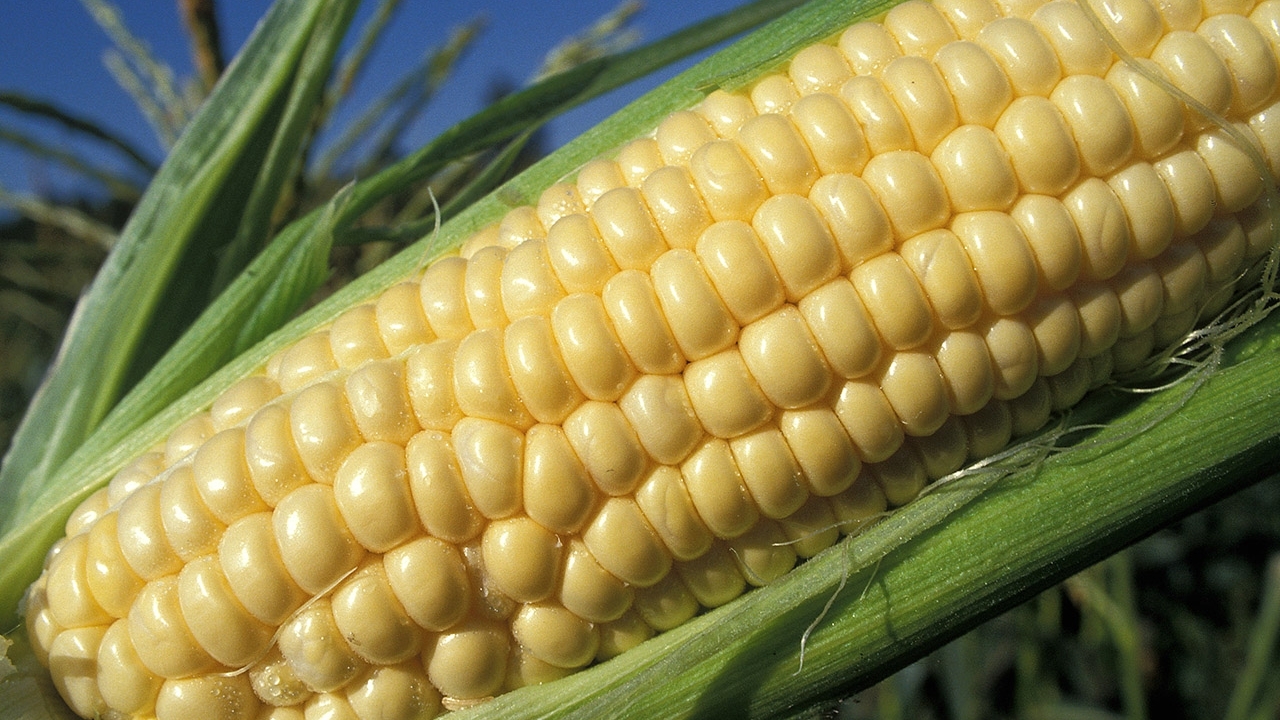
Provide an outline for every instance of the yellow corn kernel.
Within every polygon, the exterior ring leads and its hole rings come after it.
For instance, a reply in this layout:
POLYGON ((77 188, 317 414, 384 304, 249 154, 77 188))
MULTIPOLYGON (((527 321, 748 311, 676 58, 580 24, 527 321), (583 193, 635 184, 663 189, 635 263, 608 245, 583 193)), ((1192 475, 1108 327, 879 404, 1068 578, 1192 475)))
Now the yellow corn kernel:
MULTIPOLYGON (((442 259, 283 351, 130 463, 70 516, 67 534, 28 596, 28 634, 75 712, 120 717, 428 717, 604 660, 777 577, 946 475, 1036 429, 1114 374, 1135 367, 1229 302, 1232 290, 1271 242, 1260 177, 1233 139, 1116 56, 1074 1, 988 3, 977 0, 907 1, 877 23, 859 23, 738 95, 719 91, 617 150, 465 242, 463 254, 442 259)), ((1127 53, 1215 111, 1280 166, 1279 2, 1202 9, 1199 4, 1120 0, 1101 18, 1127 53)))

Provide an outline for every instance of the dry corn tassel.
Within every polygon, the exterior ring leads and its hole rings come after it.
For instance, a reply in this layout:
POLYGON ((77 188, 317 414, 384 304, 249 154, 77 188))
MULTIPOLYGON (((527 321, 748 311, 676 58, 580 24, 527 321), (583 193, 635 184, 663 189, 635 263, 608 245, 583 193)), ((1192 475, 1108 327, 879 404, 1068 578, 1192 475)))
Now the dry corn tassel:
MULTIPOLYGON (((779 576, 883 510, 912 500, 926 484, 1034 429, 1116 371, 1134 367, 1224 305, 1243 270, 1270 248, 1269 216, 1255 207, 1265 181, 1232 136, 1115 56, 1080 6, 1066 0, 996 7, 985 0, 912 1, 796 55, 786 72, 766 77, 741 96, 718 92, 577 175, 468 241, 460 257, 445 258, 280 354, 119 473, 74 513, 27 599, 27 630, 65 700, 84 717, 258 718, 279 707, 351 718, 427 717, 606 659, 779 576)), ((1277 79, 1280 3, 1110 0, 1100 20, 1129 55, 1232 124, 1273 167, 1280 162, 1277 79)))

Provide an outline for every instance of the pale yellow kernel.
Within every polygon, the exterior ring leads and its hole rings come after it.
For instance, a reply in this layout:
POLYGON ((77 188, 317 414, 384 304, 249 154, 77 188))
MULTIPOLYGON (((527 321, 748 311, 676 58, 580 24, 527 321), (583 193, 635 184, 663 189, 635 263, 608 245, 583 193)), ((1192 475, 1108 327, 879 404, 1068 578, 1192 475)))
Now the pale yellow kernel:
POLYGON ((773 404, 785 408, 796 408, 815 402, 825 394, 831 385, 832 372, 815 340, 808 330, 802 315, 795 306, 788 305, 744 327, 739 342, 739 350, 745 363, 763 392, 773 404))
POLYGON ((1075 283, 1081 272, 1082 261, 1082 240, 1074 220, 1061 201, 1056 198, 1042 195, 1024 195, 1010 211, 1010 215, 1016 223, 1027 241, 1036 263, 1039 284, 1046 290, 1061 291, 1075 283))
POLYGON ((178 577, 178 597, 185 624, 203 650, 223 665, 236 668, 248 665, 262 655, 271 642, 275 629, 252 616, 236 598, 220 566, 217 555, 211 554, 192 561, 183 568, 178 577))
MULTIPOLYGON (((690 360, 702 358, 727 348, 738 338, 738 325, 720 298, 694 252, 686 249, 672 249, 656 259, 650 271, 655 293, 668 324, 683 355, 690 360)), ((593 362, 600 364, 597 357, 593 362)))
POLYGON ((645 518, 639 506, 632 499, 615 497, 607 500, 582 535, 584 543, 599 564, 618 578, 637 587, 647 587, 656 583, 669 572, 673 558, 645 518))
POLYGON ((897 42, 904 55, 929 59, 944 45, 957 39, 956 33, 942 13, 931 4, 917 0, 895 6, 887 15, 883 21, 885 27, 897 42))
POLYGON ((999 17, 999 9, 989 0, 938 0, 934 4, 955 30, 959 37, 966 39, 972 38, 983 26, 999 17))
POLYGON ((96 659, 98 689, 108 707, 122 713, 145 714, 153 709, 156 698, 163 680, 148 670, 142 664, 128 632, 128 621, 122 619, 115 622, 107 630, 100 642, 96 659))
POLYGON ((745 325, 778 308, 785 301, 785 292, 775 267, 752 227, 744 222, 729 221, 715 223, 703 233, 696 246, 697 256, 718 294, 738 323, 745 325))
POLYGON ((1021 96, 1015 100, 1001 116, 994 129, 997 136, 1010 158, 1016 174, 1025 193, 1059 195, 1070 187, 1079 175, 1081 167, 1075 143, 1061 114, 1048 98, 1033 96, 1021 96))
MULTIPOLYGON (((681 467, 680 474, 697 514, 715 536, 723 539, 735 537, 745 532, 759 520, 759 512, 747 489, 728 444, 724 439, 713 438, 702 444, 681 467)), ((689 555, 678 559, 687 559, 697 555, 689 555)))
POLYGON ((595 657, 599 643, 599 636, 593 625, 560 606, 551 604, 524 605, 512 621, 512 632, 516 641, 536 658, 554 666, 564 668, 578 668, 586 665, 595 657))
POLYGON ((294 581, 288 573, 275 542, 271 512, 263 512, 245 517, 229 526, 219 544, 219 560, 224 574, 234 594, 250 613, 268 625, 277 626, 287 618, 309 597, 294 581))
POLYGON ((785 535, 775 521, 761 521, 745 534, 728 542, 741 572, 749 584, 756 586, 763 586, 783 576, 794 567, 797 557, 794 549, 787 544, 785 535))
MULTIPOLYGON (((1232 77, 1226 65, 1206 39, 1197 33, 1185 31, 1175 31, 1164 35, 1151 55, 1151 59, 1171 84, 1208 108, 1213 114, 1224 115, 1231 107, 1233 88, 1232 77)), ((1189 128, 1199 128, 1211 123, 1189 108, 1187 118, 1189 128)))
POLYGON ((952 212, 942 180, 926 156, 915 152, 899 151, 877 155, 868 164, 862 176, 886 212, 899 242, 923 232, 943 226, 952 212))
POLYGON ((955 212, 981 210, 1006 210, 1017 199, 1019 187, 1010 159, 992 130, 977 125, 964 125, 949 134, 935 149, 930 159, 943 183, 955 212))
POLYGON ((749 93, 754 110, 760 114, 777 114, 786 113, 799 95, 795 87, 785 75, 779 73, 775 73, 762 78, 752 87, 749 93))
POLYGON ((1214 214, 1216 188, 1213 177, 1198 153, 1190 149, 1184 149, 1170 154, 1154 163, 1154 168, 1164 183, 1172 202, 1174 214, 1174 233, 1179 236, 1188 236, 1202 229, 1214 214))
POLYGON ((894 355, 879 378, 881 389, 908 435, 921 436, 932 434, 944 422, 950 411, 946 387, 938 365, 927 352, 899 352, 894 355))
POLYGON ((933 327, 933 316, 924 293, 912 272, 900 255, 893 253, 886 253, 856 267, 849 278, 884 342, 894 349, 910 349, 926 341, 933 327))
POLYGON ((1160 277, 1164 290, 1163 315, 1176 315, 1191 309, 1203 295, 1206 284, 1208 268, 1204 256, 1192 242, 1175 242, 1164 253, 1152 262, 1160 277))
POLYGON ((405 358, 405 379, 412 407, 418 423, 425 429, 450 430, 462 416, 454 397, 453 380, 453 364, 458 342, 452 339, 442 339, 410 349, 405 358))
POLYGON ((958 126, 959 119, 957 111, 944 80, 934 65, 923 57, 903 57, 893 61, 883 69, 882 79, 889 94, 900 108, 911 130, 915 143, 915 149, 924 154, 932 153, 939 141, 958 126))
POLYGON ((861 462, 850 433, 846 431, 841 419, 830 408, 814 407, 800 410, 788 410, 781 414, 779 425, 793 456, 801 467, 809 490, 816 495, 829 497, 845 490, 858 474, 861 462))
POLYGON ((343 695, 340 691, 317 693, 309 698, 304 705, 303 720, 360 720, 343 695))
POLYGON ((933 60, 944 81, 950 90, 961 123, 992 128, 1014 96, 1008 77, 988 52, 975 42, 961 41, 948 44, 939 50, 933 60))
POLYGON ((602 195, 616 188, 626 187, 626 182, 617 163, 608 159, 598 158, 589 162, 578 171, 577 180, 577 187, 580 198, 588 207, 592 206, 602 195))
POLYGON ((282 655, 287 660, 295 675, 313 691, 326 692, 339 689, 356 677, 367 666, 351 649, 334 619, 329 598, 321 597, 308 604, 281 627, 276 640, 282 655))
POLYGON ((894 455, 882 462, 869 467, 871 476, 881 488, 890 508, 907 504, 917 498, 927 483, 928 479, 925 467, 917 456, 910 444, 904 444, 894 455))
POLYGON ((998 7, 1003 15, 1018 18, 1028 18, 1037 6, 1039 0, 995 0, 995 3, 998 7))
POLYGON ((994 376, 988 351, 983 336, 970 330, 950 332, 943 340, 934 354, 947 394, 952 414, 963 415, 976 412, 990 400, 994 391, 994 376))
POLYGON ((1163 23, 1156 9, 1155 4, 1138 0, 1104 0, 1099 3, 1095 12, 1105 29, 1127 53, 1136 57, 1148 57, 1164 32, 1163 23))
POLYGON ((1052 408, 1054 412, 1060 412, 1075 406, 1084 396, 1089 389, 1090 375, 1089 367, 1090 361, 1085 359, 1078 359, 1064 371, 1046 378, 1049 385, 1052 401, 1052 408))
MULTIPOLYGON (((49 649, 59 633, 64 631, 53 618, 48 606, 48 600, 46 592, 47 574, 42 573, 29 588, 25 598, 27 608, 24 626, 31 641, 32 654, 43 665, 47 666, 49 649)), ((128 600, 132 602, 132 595, 128 600)))
POLYGON ((388 552, 383 558, 383 566, 388 583, 407 615, 419 626, 429 631, 442 631, 452 627, 467 615, 470 606, 471 589, 463 559, 456 548, 445 541, 432 537, 421 537, 388 552))
MULTIPOLYGON (((489 246, 501 249, 508 249, 528 240, 545 237, 546 229, 539 220, 537 211, 533 206, 521 205, 510 210, 504 215, 498 226, 498 232, 495 245, 489 246)), ((468 258, 474 257, 482 248, 477 248, 468 258)))
POLYGON ((107 487, 108 506, 115 507, 142 486, 160 474, 166 467, 163 454, 159 452, 153 451, 141 455, 121 468, 112 478, 107 487))
POLYGON ((789 449, 786 439, 778 427, 767 427, 731 440, 730 446, 744 483, 762 515, 772 519, 784 517, 795 511, 809 496, 808 488, 803 476, 801 467, 789 449))
POLYGON ((195 486, 205 504, 214 515, 225 524, 244 516, 268 508, 257 492, 246 459, 248 431, 242 428, 232 428, 218 433, 212 437, 196 452, 192 465, 195 486))
POLYGON ((1083 171, 1088 175, 1105 176, 1117 168, 1129 158, 1134 148, 1134 130, 1123 102, 1110 85, 1099 77, 1088 75, 1069 76, 1058 84, 1049 98, 1061 113, 1072 133, 1080 158, 1083 171))
POLYGON ((376 321, 381 338, 389 354, 398 354, 414 345, 428 342, 434 338, 430 330, 422 307, 418 285, 412 282, 403 282, 391 286, 380 295, 375 303, 376 321))
POLYGON ((366 361, 388 357, 387 350, 381 338, 377 324, 375 307, 371 304, 363 304, 350 309, 338 316, 328 330, 329 341, 334 360, 338 367, 354 367, 366 361))
POLYGON ((584 398, 571 378, 553 338, 550 324, 545 317, 529 316, 516 321, 505 329, 502 350, 510 377, 503 382, 513 383, 520 404, 532 418, 542 422, 561 422, 584 398))
POLYGON ((164 461, 166 466, 171 465, 186 457, 192 452, 197 449, 214 433, 212 422, 208 413, 198 413, 180 424, 172 430, 165 442, 164 461))
POLYGON ((821 43, 817 43, 804 48, 791 59, 787 70, 788 76, 802 98, 818 93, 834 92, 851 76, 852 72, 842 53, 833 46, 821 43))
POLYGON ((507 517, 518 511, 522 504, 521 476, 523 463, 523 434, 512 427, 485 419, 465 417, 456 424, 451 435, 451 441, 457 457, 457 465, 469 496, 479 512, 489 518, 507 517))
POLYGON ((1056 0, 1040 7, 1032 14, 1031 18, 1055 50, 1065 76, 1088 74, 1102 77, 1106 75, 1113 62, 1112 53, 1083 10, 1076 3, 1065 0, 1056 0))
POLYGON ((410 618, 393 593, 381 561, 376 560, 366 564, 334 591, 332 598, 332 610, 335 624, 353 651, 368 663, 386 665, 410 659, 419 654, 423 639, 421 631, 410 618))
POLYGON ((1258 259, 1270 252, 1274 242, 1272 216, 1267 202, 1261 200, 1235 215, 1246 238, 1246 247, 1245 258, 1250 261, 1258 259))
POLYGON ((1130 258, 1141 260, 1153 258, 1165 250, 1173 236, 1175 220, 1173 203, 1164 183, 1152 165, 1144 162, 1134 163, 1112 176, 1108 182, 1124 209, 1129 222, 1130 248, 1130 258))
POLYGON ((1149 329, 1130 336, 1120 338, 1111 350, 1115 372, 1120 375, 1140 368, 1150 357, 1154 348, 1154 332, 1149 329))
POLYGON ((94 600, 112 617, 118 618, 126 616, 135 595, 145 584, 130 567, 121 550, 117 532, 117 513, 111 512, 103 516, 88 533, 84 562, 85 580, 94 600))
MULTIPOLYGON (((1038 430, 1047 423, 1051 412, 1051 395, 1045 378, 1038 378, 1027 391, 1009 403, 1013 435, 1017 437, 1030 434, 1038 430)), ((1144 358, 1149 356, 1151 349, 1148 345, 1144 358)))
POLYGON ((1026 307, 1035 296, 1037 289, 1037 267, 1028 242, 1012 218, 1007 214, 987 211, 957 215, 951 226, 972 263, 987 306, 998 315, 1014 314, 1026 307))
POLYGON ((702 437, 702 429, 693 410, 681 378, 673 375, 645 375, 638 378, 617 403, 648 454, 660 463, 673 465, 683 461, 702 437))
POLYGON ((517 602, 536 602, 549 596, 555 588, 556 574, 563 548, 557 536, 529 518, 520 517, 493 522, 484 531, 481 545, 485 567, 489 577, 500 591, 517 602))
POLYGON ((574 538, 568 542, 558 598, 565 608, 587 621, 598 623, 605 623, 617 620, 630 608, 633 596, 632 589, 601 566, 580 539, 574 538))
MULTIPOLYGON (((211 671, 217 667, 217 663, 196 641, 182 616, 178 591, 179 579, 177 575, 169 576, 149 582, 139 593, 128 615, 128 628, 130 637, 141 661, 152 673, 165 678, 178 678, 211 671)), ((51 651, 51 660, 57 645, 57 640, 51 651)), ((100 626, 100 632, 105 632, 105 626, 100 626)))
MULTIPOLYGON (((1200 134, 1196 143, 1196 151, 1204 162, 1214 180, 1216 201, 1215 212, 1219 214, 1238 212, 1254 202, 1263 191, 1263 180, 1248 154, 1222 129, 1214 127, 1200 134)), ((1246 125, 1236 123, 1235 128, 1248 138, 1249 132, 1246 125)))
POLYGON ((835 517, 840 523, 840 531, 846 535, 855 534, 880 518, 887 508, 888 504, 883 492, 878 483, 873 481, 869 469, 864 466, 864 471, 848 490, 828 499, 835 517))
MULTIPOLYGON (((243 455, 254 490, 267 506, 273 507, 286 495, 294 489, 311 481, 298 453, 292 435, 288 405, 273 403, 256 412, 243 431, 243 455)), ((229 462, 224 455, 222 462, 229 462)))
POLYGON ((1086 283, 1072 289, 1068 292, 1076 306, 1080 317, 1081 337, 1080 357, 1090 358, 1107 350, 1118 339, 1120 326, 1120 310, 1118 298, 1108 285, 1097 283, 1086 283))
POLYGON ((1163 0, 1157 3, 1157 9, 1167 30, 1194 30, 1202 20, 1202 8, 1199 0, 1163 0))
POLYGON ((1026 320, 1034 336, 1037 350, 1037 361, 1040 375, 1053 375, 1063 371, 1077 359, 1081 343, 1080 320, 1075 306, 1068 297, 1061 295, 1041 297, 1027 311, 1026 320))
POLYGON ((1239 223, 1233 216, 1212 220, 1196 239, 1207 263, 1209 286, 1222 285, 1233 279, 1239 271, 1247 250, 1247 239, 1239 223))
POLYGON ((548 255, 556 276, 567 293, 589 292, 598 293, 608 279, 619 270, 614 262, 591 218, 586 215, 570 215, 560 220, 549 230, 546 240, 548 255))
POLYGON ((900 48, 892 36, 881 23, 859 22, 846 29, 838 40, 838 47, 856 75, 868 75, 875 74, 892 59, 901 55, 900 48))
POLYGON ((306 335, 281 353, 277 377, 273 378, 284 392, 289 392, 300 388, 335 369, 337 365, 332 353, 327 330, 306 335))
POLYGON ((1006 73, 1016 96, 1048 96, 1063 75, 1055 50, 1030 21, 1022 18, 1007 17, 993 21, 982 29, 975 39, 978 44, 988 51, 1006 73))
POLYGON ((859 177, 848 174, 827 175, 815 183, 809 195, 810 201, 826 222, 839 249, 843 260, 841 272, 846 274, 855 266, 892 248, 895 241, 888 217, 868 185, 859 177))
POLYGON ((216 517, 200 497, 190 465, 182 465, 174 468, 163 483, 160 495, 161 521, 170 544, 181 559, 188 561, 214 550, 226 525, 216 517))
POLYGON ((492 328, 504 326, 508 320, 503 308, 503 300, 501 290, 501 279, 508 251, 504 248, 495 246, 480 249, 468 259, 463 286, 467 308, 473 325, 477 328, 492 328))
POLYGON ((940 479, 958 470, 963 466, 968 455, 968 445, 962 423, 957 417, 952 416, 934 433, 928 436, 911 438, 907 441, 921 461, 930 480, 940 479))
POLYGON ((297 489, 281 500, 272 515, 273 531, 283 564, 299 586, 312 595, 322 593, 353 569, 367 552, 343 521, 332 487, 319 484, 311 484, 297 489))
POLYGON ((1035 338, 1030 328, 1021 320, 1010 318, 1001 318, 991 323, 985 333, 985 339, 990 355, 995 380, 993 394, 996 399, 1008 400, 1024 393, 1038 377, 1038 360, 1035 338))
MULTIPOLYGON (((702 145, 693 155, 689 163, 689 172, 699 192, 712 219, 717 221, 730 220, 749 220, 757 207, 767 196, 764 182, 755 168, 743 153, 740 144, 730 140, 715 140, 702 145)), ((605 210, 597 210, 596 214, 603 217, 605 210)))
POLYGON ((736 136, 738 129, 745 120, 756 114, 749 98, 739 93, 732 93, 717 89, 711 92, 694 110, 705 119, 719 137, 731 139, 736 136))
POLYGON ((689 170, 681 166, 666 166, 652 172, 641 185, 641 192, 654 220, 662 233, 668 246, 674 248, 691 248, 703 230, 712 223, 712 218, 697 189, 689 170))
POLYGON ((693 153, 703 145, 715 139, 715 135, 705 120, 692 111, 678 111, 666 117, 657 127, 654 138, 664 162, 668 165, 686 165, 693 153))
POLYGON ((840 537, 840 527, 836 520, 836 514, 831 509, 831 503, 827 502, 827 498, 815 496, 784 520, 778 520, 778 524, 798 555, 807 559, 832 546, 840 537))
POLYGON ((525 511, 532 519, 553 532, 571 534, 577 532, 585 522, 597 499, 596 490, 585 468, 574 452, 562 428, 558 425, 538 424, 529 429, 526 434, 523 480, 525 511))
POLYGON ((464 259, 468 259, 480 249, 493 246, 504 247, 504 241, 500 232, 500 223, 493 223, 474 233, 464 241, 458 251, 458 255, 464 259))
POLYGON ((878 363, 882 347, 871 318, 853 286, 846 278, 840 277, 813 291, 801 300, 798 306, 806 324, 831 368, 845 378, 853 378, 866 374, 878 363))
POLYGON ((419 284, 420 300, 432 332, 439 338, 459 338, 474 329, 466 304, 464 290, 467 261, 460 257, 446 257, 433 263, 428 267, 419 284))
POLYGON ((689 591, 676 573, 670 573, 657 584, 637 591, 633 606, 634 611, 650 626, 658 632, 665 632, 684 624, 695 616, 699 609, 696 597, 689 591))
POLYGON ((615 403, 589 401, 584 403, 565 420, 564 429, 571 445, 598 488, 607 495, 623 495, 631 492, 641 480, 647 469, 648 459, 633 429, 615 403))
POLYGON ((864 463, 879 462, 893 453, 902 443, 904 435, 902 426, 887 399, 877 383, 866 380, 855 380, 844 383, 833 409, 840 423, 856 448, 858 455, 864 463))
POLYGON ((591 212, 600 236, 617 266, 626 269, 647 270, 654 260, 668 248, 644 201, 640 191, 629 187, 609 191, 602 195, 592 207, 591 212))
POLYGON ((547 250, 546 240, 536 239, 520 244, 509 251, 501 269, 500 289, 502 305, 506 315, 513 320, 532 315, 545 315, 565 293, 554 273, 547 250))
POLYGON ((723 438, 733 438, 757 428, 771 417, 773 408, 751 376, 740 354, 735 348, 690 363, 686 368, 683 377, 691 403, 704 428, 713 435, 723 438))
POLYGON ((767 114, 756 116, 746 121, 739 130, 737 141, 758 170, 770 192, 775 195, 785 193, 807 193, 815 180, 819 177, 819 169, 794 124, 785 115, 767 114))
POLYGON ((405 381, 404 364, 394 359, 369 362, 353 371, 346 380, 345 387, 353 418, 362 436, 367 440, 376 440, 390 442, 403 446, 420 428, 414 415, 405 381))
POLYGON ((331 483, 335 472, 342 461, 362 440, 353 418, 342 385, 335 381, 325 381, 309 385, 295 396, 290 408, 291 429, 300 459, 312 478, 318 482, 331 483))
MULTIPOLYGON (((1136 69, 1125 63, 1115 63, 1105 77, 1107 81, 1117 93, 1125 104, 1135 131, 1136 151, 1139 157, 1155 159, 1163 155, 1175 145, 1182 136, 1184 112, 1182 103, 1163 88, 1148 79, 1136 69)), ((1151 71, 1160 72, 1153 62, 1140 59, 1139 64, 1144 65, 1151 71)))
POLYGON ((552 330, 569 373, 580 390, 587 398, 609 401, 616 400, 635 376, 635 369, 611 326, 600 296, 595 294, 575 293, 558 302, 551 316, 552 330))
POLYGON ((223 391, 209 408, 209 418, 214 424, 214 430, 223 430, 242 423, 255 413, 263 406, 280 395, 280 386, 274 380, 263 375, 250 375, 223 391))
POLYGON ((873 156, 883 153, 914 149, 914 140, 907 120, 878 78, 859 74, 843 85, 839 94, 841 100, 846 104, 861 127, 868 146, 873 156))
POLYGON ((541 225, 545 228, 549 228, 562 218, 568 215, 585 213, 586 207, 574 183, 562 182, 551 185, 540 196, 536 206, 536 213, 541 225))
POLYGON ((806 95, 796 102, 791 111, 791 117, 813 156, 823 175, 835 173, 859 173, 871 156, 861 128, 846 105, 833 93, 838 92, 839 85, 827 91, 806 95))
POLYGON ((780 277, 788 299, 794 303, 840 273, 841 259, 835 240, 816 209, 805 197, 798 195, 775 195, 760 206, 752 220, 752 226, 760 239, 780 277))
POLYGON ((75 628, 98 625, 104 626, 114 619, 97 601, 90 588, 86 571, 86 559, 89 542, 88 534, 71 537, 64 545, 48 567, 46 591, 49 607, 54 620, 63 628, 75 628))
POLYGON ((646 273, 629 269, 616 274, 606 285, 600 298, 619 341, 637 370, 642 373, 669 374, 678 372, 684 365, 685 361, 660 306, 650 278, 646 273))
POLYGON ((630 187, 638 187, 645 177, 658 168, 663 166, 662 158, 656 141, 650 138, 642 138, 633 141, 622 147, 618 154, 617 161, 620 171, 630 187))
POLYGON ((654 631, 634 610, 630 610, 616 620, 604 624, 599 627, 601 639, 596 661, 603 661, 619 655, 637 646, 654 635, 654 631))
POLYGON ((496 328, 485 328, 474 332, 465 337, 459 345, 453 364, 454 395, 461 412, 468 416, 488 419, 522 429, 531 425, 534 420, 521 401, 505 361, 503 332, 496 328))
POLYGON ((574 672, 578 668, 560 668, 539 659, 517 642, 510 651, 502 692, 532 685, 539 685, 566 677, 574 672))
POLYGON ((104 624, 93 626, 65 630, 58 634, 50 646, 48 660, 54 686, 73 711, 84 717, 97 717, 109 710, 99 690, 96 680, 98 650, 107 628, 104 624))
POLYGON ((348 685, 345 691, 347 702, 360 720, 426 720, 439 714, 441 710, 441 696, 438 690, 432 686, 420 661, 412 661, 398 664, 375 667, 369 673, 348 685))
POLYGON ((686 589, 692 594, 701 606, 711 608, 718 607, 740 596, 746 590, 746 582, 724 543, 716 542, 710 550, 699 557, 685 562, 677 562, 674 567, 686 589))
POLYGON ((1128 224, 1118 198, 1109 186, 1099 178, 1088 178, 1071 190, 1063 199, 1063 203, 1076 225, 1081 243, 1081 280, 1106 280, 1120 270, 1127 257, 1130 245, 1128 224))
POLYGON ((162 526, 160 508, 161 484, 151 483, 138 489, 118 508, 117 535, 122 554, 137 576, 150 581, 181 569, 182 562, 169 543, 162 526))
POLYGON ((977 320, 983 309, 983 294, 973 270, 973 265, 957 237, 950 230, 940 229, 918 235, 905 242, 900 249, 900 255, 914 274, 941 324, 950 330, 967 327, 977 320))
POLYGON ((339 468, 334 481, 334 499, 349 531, 362 546, 373 552, 385 552, 422 530, 413 507, 403 446, 383 441, 371 441, 354 449, 339 468))
POLYGON ((969 459, 974 460, 989 456, 999 451, 1007 446, 1012 436, 1012 418, 1007 402, 994 400, 976 412, 961 418, 969 448, 969 459))
POLYGON ((69 537, 87 531, 109 510, 108 491, 106 487, 100 487, 74 509, 64 525, 64 534, 69 537))
MULTIPOLYGON (((1170 347, 1182 341, 1194 328, 1199 317, 1199 313, 1194 309, 1189 309, 1180 313, 1172 314, 1165 314, 1152 326, 1153 340, 1153 348, 1159 348, 1170 347)), ((1055 393, 1055 410, 1057 398, 1055 393)))
POLYGON ((1130 337, 1150 328, 1161 315, 1163 311, 1164 288, 1159 275, 1150 263, 1129 264, 1114 280, 1112 284, 1120 304, 1121 317, 1120 338, 1130 337))

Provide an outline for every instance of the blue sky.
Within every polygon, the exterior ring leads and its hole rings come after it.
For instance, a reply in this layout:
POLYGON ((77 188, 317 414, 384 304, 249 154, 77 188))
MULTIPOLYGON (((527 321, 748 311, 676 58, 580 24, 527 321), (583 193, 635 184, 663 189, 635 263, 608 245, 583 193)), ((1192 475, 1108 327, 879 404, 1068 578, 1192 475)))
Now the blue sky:
MULTIPOLYGON (((522 84, 538 66, 546 52, 566 36, 583 31, 592 21, 617 6, 615 0, 404 0, 384 42, 356 90, 353 105, 372 99, 430 47, 442 44, 453 27, 478 17, 486 18, 485 31, 459 67, 457 73, 412 133, 413 140, 422 142, 483 106, 484 91, 495 78, 522 84)), ((143 116, 103 66, 103 55, 111 43, 78 0, 4 0, 0 15, 0 90, 16 91, 54 103, 91 118, 132 141, 157 160, 162 156, 161 146, 143 116)), ((115 0, 127 25, 148 43, 154 55, 184 79, 194 75, 185 36, 177 12, 177 0, 115 0)), ((742 0, 645 0, 644 9, 633 23, 648 41, 740 4, 742 0)), ((68 175, 46 162, 34 161, 0 144, 0 186, 16 192, 67 193, 72 189, 68 175)), ((575 111, 551 127, 551 143, 562 144, 658 81, 640 83, 575 111)), ((218 6, 224 45, 229 53, 241 45, 270 4, 268 0, 221 0, 218 6)), ((37 130, 48 142, 67 143, 67 133, 37 130)), ((0 107, 0 123, 12 124, 22 119, 0 107)), ((376 3, 366 0, 354 27, 370 14, 376 3)))

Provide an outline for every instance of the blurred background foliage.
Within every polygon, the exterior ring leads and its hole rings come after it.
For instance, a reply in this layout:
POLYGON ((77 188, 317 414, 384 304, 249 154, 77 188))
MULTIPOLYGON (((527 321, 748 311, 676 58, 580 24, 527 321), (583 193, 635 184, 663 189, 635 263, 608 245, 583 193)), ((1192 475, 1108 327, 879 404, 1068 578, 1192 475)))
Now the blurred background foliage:
MULTIPOLYGON (((1218 718, 1256 720, 1280 717, 1280 667, 1273 658, 1280 625, 1280 483, 1274 476, 1168 528, 995 619, 857 695, 817 711, 822 717, 1080 720, 1112 718, 1218 718)), ((39 165, 56 166, 85 180, 72 195, 24 194, 0 187, 0 274, 0 450, 4 449, 56 351, 76 304, 160 162, 104 126, 89 107, 64 107, 0 87, 0 142, 17 148, 39 165), (49 125, 95 149, 86 153, 48 142, 26 128, 49 125)), ((304 157, 271 215, 274 229, 326 202, 351 176, 366 177, 405 156, 404 138, 486 25, 480 19, 453 29, 399 77, 377 81, 385 87, 376 99, 346 113, 352 120, 332 128, 336 111, 348 98, 402 0, 380 0, 342 57, 312 124, 304 157)), ((187 31, 194 75, 182 78, 152 56, 109 0, 81 0, 114 45, 103 59, 115 80, 132 96, 162 148, 169 149, 222 73, 229 55, 220 38, 216 0, 176 0, 176 11, 187 31)), ((375 265, 434 223, 432 208, 485 193, 547 151, 542 134, 533 131, 506 145, 475 155, 380 203, 362 231, 331 251, 331 276, 318 298, 375 265), (409 225, 411 234, 386 231, 409 225)), ((634 45, 639 39, 633 20, 642 7, 628 1, 561 43, 528 75, 535 80, 634 45)), ((492 101, 518 88, 510 80, 494 77, 487 91, 492 101)))

